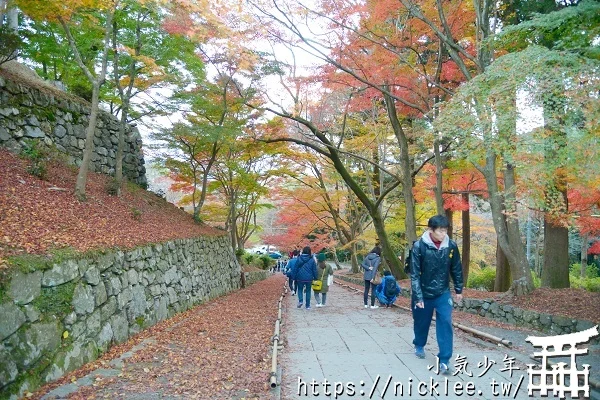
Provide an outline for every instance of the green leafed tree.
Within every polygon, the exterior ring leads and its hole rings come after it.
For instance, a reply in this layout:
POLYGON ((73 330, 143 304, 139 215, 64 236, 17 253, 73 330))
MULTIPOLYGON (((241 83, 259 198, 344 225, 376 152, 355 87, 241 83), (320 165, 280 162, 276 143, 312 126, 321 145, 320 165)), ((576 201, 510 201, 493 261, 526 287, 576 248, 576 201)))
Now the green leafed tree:
MULTIPOLYGON (((19 0, 17 4, 21 10, 34 20, 39 21, 56 22, 62 27, 71 51, 77 64, 91 85, 92 89, 91 108, 82 160, 77 177, 75 188, 75 194, 79 200, 85 200, 87 176, 94 146, 93 140, 99 111, 100 89, 105 82, 110 46, 110 37, 112 29, 112 23, 116 4, 112 1, 102 1, 82 0, 35 2, 19 0), (94 47, 98 51, 98 60, 93 59, 88 66, 82 56, 83 50, 90 48, 89 42, 78 41, 78 36, 72 32, 94 32, 94 47), (96 61, 101 65, 96 70, 96 61)), ((91 35, 86 35, 82 38, 89 39, 91 35)))
MULTIPOLYGON (((522 51, 506 55, 493 62, 483 73, 464 85, 444 108, 438 122, 438 127, 447 131, 459 138, 461 151, 486 178, 490 194, 490 203, 494 212, 494 225, 497 231, 500 245, 508 260, 513 281, 512 286, 531 285, 531 276, 520 239, 520 232, 505 221, 516 220, 516 206, 522 199, 524 192, 521 188, 546 186, 553 179, 555 169, 550 167, 548 163, 539 163, 539 155, 543 155, 547 140, 539 140, 540 136, 517 134, 515 127, 515 94, 518 89, 527 89, 534 104, 542 104, 545 95, 555 90, 561 90, 572 107, 582 106, 589 109, 586 119, 597 120, 598 101, 590 94, 598 91, 597 64, 572 53, 554 51, 540 46, 530 46, 522 51), (519 184, 526 178, 530 179, 525 187, 519 184), (506 220, 497 216, 507 215, 506 220), (520 284, 514 282, 521 280, 520 284)), ((562 168, 571 167, 577 169, 577 158, 561 157, 562 168)), ((534 195, 536 190, 530 190, 529 195, 534 195)), ((586 135, 578 131, 575 136, 586 135)), ((561 149, 558 142, 555 147, 561 149)))
POLYGON ((242 133, 244 127, 251 116, 240 97, 233 77, 223 75, 214 83, 205 81, 191 90, 181 94, 181 99, 189 105, 190 110, 187 114, 185 123, 178 123, 171 128, 155 135, 155 138, 167 142, 169 147, 177 152, 164 156, 166 167, 177 165, 177 173, 173 176, 176 180, 189 186, 195 219, 200 221, 200 214, 208 193, 207 189, 212 169, 222 150, 226 151, 242 133), (180 163, 174 160, 179 160, 188 164, 187 168, 182 168, 180 163))
POLYGON ((224 205, 225 229, 230 232, 232 247, 237 250, 243 250, 246 240, 259 228, 256 219, 258 210, 273 206, 262 201, 268 193, 269 182, 275 177, 279 175, 272 161, 266 145, 258 145, 248 138, 239 137, 228 145, 223 151, 220 158, 215 167, 214 180, 211 184, 211 191, 213 195, 213 206, 224 205))
MULTIPOLYGON (((544 212, 544 261, 542 271, 542 286, 556 288, 569 287, 568 226, 568 214, 569 164, 573 159, 569 131, 573 132, 581 122, 590 116, 580 112, 580 103, 572 101, 573 91, 571 79, 578 79, 577 72, 573 75, 555 75, 555 80, 546 75, 540 82, 537 76, 540 72, 535 70, 530 73, 531 85, 527 92, 538 91, 537 102, 543 108, 544 134, 543 157, 546 172, 544 181, 543 204, 539 206, 544 212)), ((592 1, 585 1, 576 5, 546 14, 537 14, 531 19, 506 28, 498 37, 497 44, 510 51, 517 52, 533 44, 574 56, 579 56, 579 61, 573 61, 575 71, 600 59, 600 47, 597 43, 600 33, 600 3, 592 1)), ((597 79, 592 72, 590 77, 581 77, 584 81, 597 79)), ((551 9, 552 4, 547 3, 545 10, 551 9)), ((578 90, 585 90, 585 84, 578 90)), ((548 71, 549 75, 558 71, 548 71)), ((554 4, 555 8, 561 4, 554 4)))
POLYGON ((105 99, 111 101, 112 111, 120 116, 120 126, 115 171, 115 186, 120 191, 123 175, 123 162, 124 138, 126 125, 145 116, 155 116, 168 113, 175 104, 163 104, 152 101, 144 101, 140 99, 144 94, 144 99, 152 98, 149 93, 158 89, 170 90, 177 86, 184 86, 190 81, 184 76, 191 75, 196 82, 205 78, 203 61, 195 54, 195 46, 190 40, 183 36, 166 32, 162 26, 165 17, 169 15, 170 10, 153 1, 140 2, 133 0, 124 0, 115 14, 112 35, 112 81, 111 92, 105 94, 105 99))

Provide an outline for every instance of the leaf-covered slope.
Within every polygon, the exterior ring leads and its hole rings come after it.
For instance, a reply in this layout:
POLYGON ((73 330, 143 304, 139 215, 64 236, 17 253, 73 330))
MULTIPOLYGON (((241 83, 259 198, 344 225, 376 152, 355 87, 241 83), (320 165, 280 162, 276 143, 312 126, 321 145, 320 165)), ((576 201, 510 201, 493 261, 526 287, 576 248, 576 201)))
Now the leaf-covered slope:
POLYGON ((80 203, 73 194, 77 170, 56 162, 50 163, 45 181, 27 173, 27 162, 1 148, 0 151, 0 269, 9 256, 22 253, 43 254, 55 249, 70 247, 78 251, 115 247, 128 248, 144 244, 205 235, 222 235, 226 232, 204 225, 196 224, 190 215, 152 193, 132 185, 126 185, 122 197, 109 196, 105 187, 109 177, 98 174, 91 174, 87 184, 88 200, 80 203))

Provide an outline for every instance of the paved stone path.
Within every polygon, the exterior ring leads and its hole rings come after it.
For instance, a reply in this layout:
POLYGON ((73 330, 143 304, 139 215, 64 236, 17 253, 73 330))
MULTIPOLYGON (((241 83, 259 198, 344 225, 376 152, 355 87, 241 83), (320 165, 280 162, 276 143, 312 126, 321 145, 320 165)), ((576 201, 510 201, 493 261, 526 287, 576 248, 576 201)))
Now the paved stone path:
MULTIPOLYGON (((437 347, 435 336, 435 323, 432 323, 425 359, 417 359, 413 352, 412 316, 406 311, 398 309, 364 309, 362 302, 362 292, 358 294, 336 284, 330 288, 327 307, 317 309, 313 296, 311 310, 296 308, 297 298, 289 293, 284 297, 284 313, 282 329, 283 348, 278 362, 281 374, 281 384, 276 391, 259 396, 264 399, 279 398, 285 400, 315 398, 320 399, 373 399, 416 398, 428 400, 437 399, 529 399, 527 392, 528 377, 525 363, 533 363, 527 356, 517 351, 485 342, 455 328, 453 361, 456 366, 456 356, 465 357, 466 369, 472 376, 462 372, 448 376, 435 374, 437 347), (506 356, 515 358, 512 378, 509 371, 500 371, 508 365, 504 360, 506 356), (323 384, 325 380, 330 384, 326 388, 323 384)), ((44 399, 65 398, 84 387, 90 388, 98 375, 109 378, 122 374, 123 361, 152 343, 154 338, 150 337, 130 351, 111 361, 106 367, 76 381, 61 386, 46 395, 44 399)), ((149 390, 136 393, 123 386, 119 397, 130 399, 165 399, 186 398, 186 396, 171 396, 149 390)), ((522 342, 527 333, 514 330, 512 340, 522 342)), ((594 354, 593 358, 586 359, 596 371, 600 366, 596 363, 598 355, 594 354)), ((101 397, 104 393, 111 399, 113 392, 98 390, 94 394, 101 397)), ((592 392, 591 399, 600 399, 597 392, 592 392)), ((491 328, 480 328, 497 335, 491 328)), ((177 323, 168 330, 179 328, 177 323)), ((235 398, 244 399, 245 395, 241 394, 235 398)), ((537 391, 535 397, 540 397, 537 391)))
POLYGON ((528 376, 522 355, 515 354, 506 348, 483 343, 478 345, 466 340, 467 334, 455 330, 453 361, 459 355, 467 360, 466 369, 473 377, 463 373, 447 376, 435 373, 437 346, 435 338, 435 322, 431 326, 425 359, 417 359, 413 352, 412 316, 407 312, 396 309, 364 309, 362 302, 362 294, 357 294, 335 284, 330 290, 327 307, 317 308, 313 305, 311 310, 296 308, 297 297, 286 295, 285 302, 287 307, 283 330, 286 341, 281 361, 282 369, 281 398, 287 400, 310 398, 352 399, 409 398, 432 399, 523 399, 528 398, 527 391, 528 376), (517 357, 513 365, 521 369, 514 370, 511 377, 509 371, 500 371, 506 366, 504 360, 507 353, 509 357, 517 357), (323 384, 325 380, 330 384, 326 389, 323 384), (432 371, 427 366, 434 366, 432 371), (467 395, 467 388, 472 395, 467 395), (502 393, 503 388, 509 392, 502 393), (316 384, 311 386, 313 379, 316 384), (489 365, 489 370, 483 373, 489 365))

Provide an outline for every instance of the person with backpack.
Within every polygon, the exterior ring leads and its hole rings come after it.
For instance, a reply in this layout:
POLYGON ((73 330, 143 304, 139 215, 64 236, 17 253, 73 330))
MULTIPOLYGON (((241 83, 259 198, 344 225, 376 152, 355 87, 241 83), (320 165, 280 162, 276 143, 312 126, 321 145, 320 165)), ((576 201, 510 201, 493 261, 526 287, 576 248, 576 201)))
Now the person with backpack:
POLYGON ((397 297, 401 292, 401 289, 392 273, 386 270, 383 275, 384 275, 381 284, 379 284, 375 290, 376 296, 380 304, 385 305, 386 308, 390 307, 396 301, 397 297))
POLYGON ((291 254, 291 259, 288 261, 286 271, 286 275, 288 278, 288 284, 293 296, 296 294, 297 289, 297 285, 294 274, 294 268, 293 268, 297 260, 299 253, 297 250, 295 250, 289 254, 291 254))
POLYGON ((452 319, 453 301, 450 293, 449 278, 453 279, 457 302, 462 300, 463 281, 462 266, 457 244, 449 238, 447 233, 449 225, 448 219, 442 215, 436 215, 428 220, 428 229, 414 245, 410 257, 410 273, 412 294, 411 307, 414 324, 414 335, 415 355, 419 358, 425 358, 424 347, 427 341, 428 334, 434 310, 436 311, 436 334, 439 350, 438 356, 439 362, 439 369, 442 374, 450 374, 449 363, 453 349, 453 336, 452 319))
POLYGON ((327 255, 323 252, 317 254, 317 271, 318 279, 321 280, 321 289, 317 291, 317 290, 314 291, 315 295, 315 298, 317 302, 316 307, 324 307, 326 304, 326 300, 329 286, 328 281, 328 277, 333 274, 333 270, 331 266, 325 262, 326 256, 327 255))
POLYGON ((363 297, 364 307, 368 308, 369 289, 371 289, 371 309, 375 309, 380 307, 375 305, 375 289, 376 285, 372 283, 377 274, 377 270, 381 262, 381 250, 379 246, 375 246, 371 251, 365 258, 361 264, 361 267, 364 271, 363 277, 364 281, 364 292, 363 297))
POLYGON ((303 247, 302 254, 297 258, 293 268, 293 275, 296 281, 296 286, 298 297, 298 303, 297 308, 301 308, 304 301, 304 295, 306 295, 306 309, 309 311, 312 292, 312 286, 311 288, 312 281, 318 279, 316 263, 315 258, 312 256, 310 246, 303 247))

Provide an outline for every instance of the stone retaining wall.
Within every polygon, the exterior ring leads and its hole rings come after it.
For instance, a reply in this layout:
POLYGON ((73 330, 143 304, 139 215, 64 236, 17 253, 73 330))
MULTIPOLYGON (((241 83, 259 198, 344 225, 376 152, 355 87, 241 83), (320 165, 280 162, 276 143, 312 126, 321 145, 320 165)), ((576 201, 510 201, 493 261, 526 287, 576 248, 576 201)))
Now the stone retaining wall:
POLYGON ((0 292, 0 398, 14 398, 43 384, 54 380, 96 358, 113 344, 122 342, 143 329, 203 302, 240 288, 241 269, 236 260, 227 236, 179 240, 140 247, 133 250, 111 252, 80 259, 68 259, 59 263, 43 266, 29 273, 15 272, 0 292))
MULTIPOLYGON (((577 332, 588 329, 597 325, 590 321, 576 319, 558 315, 553 315, 532 310, 526 310, 510 305, 499 303, 491 299, 474 299, 464 298, 462 304, 455 304, 455 308, 459 310, 514 325, 535 329, 550 335, 557 335, 577 332)), ((600 343, 600 338, 591 341, 593 343, 600 343)))
MULTIPOLYGON (((579 320, 558 315, 553 315, 530 310, 524 310, 520 308, 509 305, 505 305, 498 303, 491 299, 484 299, 486 300, 464 298, 462 304, 454 303, 454 308, 461 311, 475 314, 502 322, 534 329, 552 335, 556 335, 577 332, 590 328, 597 325, 590 321, 579 320)), ((339 275, 335 278, 348 282, 362 286, 364 284, 363 280, 339 275)), ((410 299, 410 288, 402 287, 402 296, 410 299)), ((600 338, 590 341, 596 344, 600 343, 600 338)))
MULTIPOLYGON (((78 101, 57 91, 43 91, 0 76, 0 147, 4 147, 14 152, 19 152, 23 145, 24 140, 39 140, 48 145, 55 145, 60 152, 65 153, 72 164, 80 165, 85 144, 86 130, 89 120, 90 107, 82 100, 78 101)), ((118 140, 119 120, 111 114, 101 110, 97 121, 94 142, 94 151, 90 165, 90 170, 114 176, 118 140)), ((142 148, 142 140, 137 128, 128 125, 125 134, 125 143, 123 163, 123 174, 132 181, 145 187, 147 183, 142 148)))

